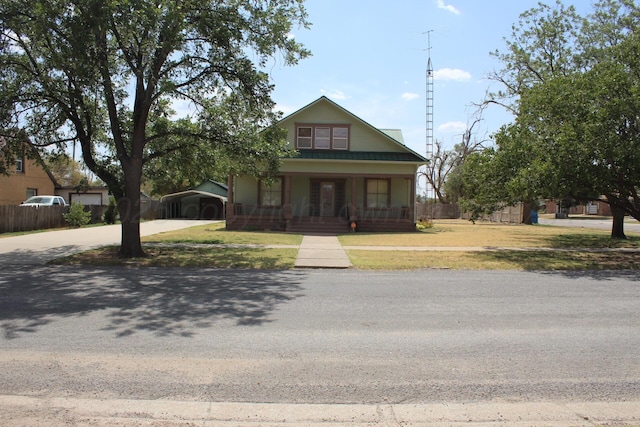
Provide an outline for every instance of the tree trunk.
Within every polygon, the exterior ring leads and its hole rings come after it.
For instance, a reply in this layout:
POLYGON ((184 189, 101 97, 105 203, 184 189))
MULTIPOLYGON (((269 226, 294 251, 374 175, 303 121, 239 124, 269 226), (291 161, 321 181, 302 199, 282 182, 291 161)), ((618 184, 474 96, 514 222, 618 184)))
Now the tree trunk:
POLYGON ((139 167, 134 164, 133 168, 129 167, 124 168, 125 177, 124 181, 125 185, 124 192, 124 197, 117 201, 122 225, 121 244, 119 255, 124 258, 144 257, 145 254, 142 248, 140 236, 140 191, 142 167, 140 162, 139 167))
POLYGON ((627 238, 624 232, 624 225, 625 211, 618 207, 611 205, 611 207, 613 218, 612 230, 611 234, 611 238, 618 239, 625 239, 627 238))

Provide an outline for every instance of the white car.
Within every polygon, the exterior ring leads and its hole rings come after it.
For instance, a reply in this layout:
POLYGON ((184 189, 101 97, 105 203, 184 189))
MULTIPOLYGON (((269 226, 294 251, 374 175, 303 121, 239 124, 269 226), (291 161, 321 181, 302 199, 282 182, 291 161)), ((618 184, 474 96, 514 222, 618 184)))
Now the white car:
POLYGON ((67 204, 63 197, 59 196, 32 196, 22 203, 21 206, 67 206, 67 204))

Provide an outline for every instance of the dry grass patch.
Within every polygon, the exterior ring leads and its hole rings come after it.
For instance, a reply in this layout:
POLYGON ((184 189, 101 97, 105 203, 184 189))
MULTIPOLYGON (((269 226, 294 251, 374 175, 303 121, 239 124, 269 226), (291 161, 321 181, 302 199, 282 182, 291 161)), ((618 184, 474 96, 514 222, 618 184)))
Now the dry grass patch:
POLYGON ((498 251, 455 252, 451 251, 397 251, 349 250, 348 255, 355 268, 374 270, 404 270, 434 268, 482 270, 528 270, 537 271, 560 270, 605 270, 640 269, 640 258, 637 253, 611 252, 551 251, 502 250, 498 251))
POLYGON ((434 227, 420 232, 398 233, 355 233, 338 236, 343 246, 405 246, 428 247, 496 247, 531 248, 552 247, 556 248, 571 247, 640 247, 640 236, 629 234, 629 240, 611 240, 609 231, 580 228, 571 228, 537 225, 533 226, 529 225, 500 224, 484 222, 473 224, 464 220, 439 220, 434 223, 434 227))
POLYGON ((180 230, 160 233, 142 238, 142 241, 148 243, 188 243, 221 244, 246 244, 269 245, 299 245, 302 240, 302 235, 276 232, 252 231, 230 231, 226 230, 224 222, 192 227, 180 230))

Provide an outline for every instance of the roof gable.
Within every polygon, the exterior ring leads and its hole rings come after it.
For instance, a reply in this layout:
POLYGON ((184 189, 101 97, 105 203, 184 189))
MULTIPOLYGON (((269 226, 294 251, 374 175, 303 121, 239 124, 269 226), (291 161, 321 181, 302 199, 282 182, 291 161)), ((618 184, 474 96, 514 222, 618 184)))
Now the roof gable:
POLYGON ((289 147, 295 147, 296 124, 330 124, 334 125, 345 124, 350 125, 350 152, 372 152, 401 153, 410 154, 414 161, 421 162, 428 162, 424 157, 404 145, 402 133, 399 129, 385 130, 378 129, 336 103, 325 96, 323 96, 280 120, 281 126, 287 129, 289 147))

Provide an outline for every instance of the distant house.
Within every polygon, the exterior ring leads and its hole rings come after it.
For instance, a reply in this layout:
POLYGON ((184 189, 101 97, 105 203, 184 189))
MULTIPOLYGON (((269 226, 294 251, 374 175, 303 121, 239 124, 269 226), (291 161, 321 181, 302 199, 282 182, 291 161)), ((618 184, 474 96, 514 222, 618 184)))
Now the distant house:
POLYGON ((9 175, 4 175, 0 174, 0 205, 17 205, 24 201, 31 196, 40 195, 55 195, 55 188, 57 184, 52 174, 44 167, 39 159, 34 160, 23 155, 17 158, 15 167, 11 169, 9 175))
POLYGON ((291 155, 283 159, 276 180, 264 181, 247 175, 229 176, 226 221, 227 229, 274 229, 290 231, 347 232, 352 227, 362 231, 400 231, 415 230, 415 201, 416 175, 418 167, 427 163, 427 159, 404 146, 401 130, 385 130, 376 128, 327 98, 323 96, 280 121, 279 126, 287 130, 287 142, 291 155))
POLYGON ((164 218, 206 219, 224 219, 228 188, 227 185, 212 180, 208 180, 203 182, 194 188, 179 192, 162 196, 160 200, 162 207, 164 218))
POLYGON ((63 197, 70 204, 76 202, 86 206, 89 205, 100 206, 104 206, 108 205, 109 199, 109 192, 107 186, 91 186, 81 191, 78 191, 77 187, 67 186, 57 186, 55 190, 55 194, 63 197))

